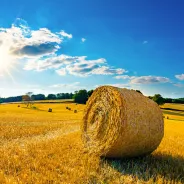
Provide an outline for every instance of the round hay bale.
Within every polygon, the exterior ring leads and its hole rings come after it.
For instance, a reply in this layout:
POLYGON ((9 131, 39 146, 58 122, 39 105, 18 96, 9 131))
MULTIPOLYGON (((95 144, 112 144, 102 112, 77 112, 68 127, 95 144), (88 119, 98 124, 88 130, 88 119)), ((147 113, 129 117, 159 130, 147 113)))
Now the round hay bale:
POLYGON ((48 112, 52 112, 52 108, 50 108, 49 107, 48 112))
POLYGON ((164 124, 163 120, 162 113, 158 105, 152 100, 137 92, 133 90, 123 89, 118 88, 109 86, 104 86, 97 88, 89 99, 84 113, 82 128, 82 137, 86 147, 90 153, 94 153, 99 155, 113 158, 130 157, 134 157, 144 155, 150 153, 156 149, 160 143, 163 137, 164 133, 164 124))
POLYGON ((77 113, 77 110, 74 110, 74 113, 77 113))
POLYGON ((68 109, 68 107, 65 108, 68 109))

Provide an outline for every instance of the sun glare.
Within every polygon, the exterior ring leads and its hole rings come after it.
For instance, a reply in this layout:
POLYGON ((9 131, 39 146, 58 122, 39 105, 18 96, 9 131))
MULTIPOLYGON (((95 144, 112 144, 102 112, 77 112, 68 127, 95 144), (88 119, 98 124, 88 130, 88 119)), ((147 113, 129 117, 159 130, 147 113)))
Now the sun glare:
POLYGON ((6 49, 2 47, 0 47, 0 71, 9 70, 7 69, 11 66, 12 58, 8 53, 6 49))
POLYGON ((3 72, 8 72, 12 66, 14 61, 12 56, 9 54, 8 49, 5 48, 7 47, 0 47, 0 71, 3 72))
POLYGON ((9 53, 9 49, 5 48, 7 47, 0 46, 0 74, 4 74, 2 75, 7 74, 14 82, 14 79, 10 71, 12 68, 16 69, 14 68, 15 62, 15 61, 12 55, 10 54, 9 53))

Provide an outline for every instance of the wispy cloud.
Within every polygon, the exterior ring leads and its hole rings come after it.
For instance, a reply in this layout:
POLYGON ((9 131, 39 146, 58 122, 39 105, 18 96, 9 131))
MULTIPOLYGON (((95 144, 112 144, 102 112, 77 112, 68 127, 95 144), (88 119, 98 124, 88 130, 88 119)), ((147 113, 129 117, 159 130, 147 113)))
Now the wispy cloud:
POLYGON ((135 84, 149 84, 162 83, 166 83, 170 82, 169 78, 157 76, 139 76, 141 77, 136 77, 132 79, 131 79, 130 83, 135 84))
POLYGON ((174 83, 173 85, 180 88, 184 87, 184 84, 178 83, 174 83))
POLYGON ((107 66, 106 61, 104 58, 99 59, 95 60, 86 60, 86 57, 80 57, 80 59, 76 62, 72 64, 67 66, 66 68, 70 74, 83 77, 91 75, 106 75, 123 74, 125 71, 126 73, 126 70, 119 68, 115 69, 109 66, 107 66))
POLYGON ((24 68, 26 70, 30 70, 41 71, 51 69, 55 69, 56 73, 60 75, 66 75, 66 73, 73 75, 82 77, 86 77, 90 75, 109 75, 122 74, 128 71, 124 70, 126 69, 118 68, 114 68, 108 65, 105 59, 103 58, 98 59, 94 60, 89 60, 88 61, 87 56, 73 56, 75 57, 64 55, 60 55, 58 56, 54 56, 50 58, 37 60, 29 60, 26 64, 24 68))
POLYGON ((66 37, 70 39, 73 37, 72 34, 70 34, 66 33, 63 29, 59 34, 63 36, 64 37, 66 37))
POLYGON ((49 88, 54 89, 64 89, 62 88, 69 90, 73 90, 86 89, 86 86, 81 85, 80 82, 75 82, 71 83, 64 83, 56 84, 49 86, 49 88))
POLYGON ((175 75, 176 78, 180 80, 184 80, 184 74, 179 74, 181 75, 175 75))
POLYGON ((122 76, 117 76, 114 78, 119 79, 126 79, 130 80, 130 83, 133 84, 151 84, 162 83, 166 83, 170 82, 170 79, 166 77, 154 76, 138 76, 140 77, 135 76, 121 75, 122 76))
POLYGON ((86 38, 82 38, 81 41, 84 42, 86 41, 86 38))
POLYGON ((53 55, 51 56, 46 58, 34 59, 28 60, 26 64, 25 65, 24 69, 27 70, 44 71, 44 70, 53 69, 57 69, 57 70, 61 68, 62 66, 67 65, 73 62, 75 62, 76 59, 78 59, 78 57, 74 57, 65 55, 61 55, 57 56, 58 55, 53 55))
POLYGON ((130 79, 135 77, 133 76, 124 75, 121 75, 113 77, 116 79, 125 79, 123 80, 127 79, 130 79))
POLYGON ((72 87, 77 86, 81 83, 79 82, 73 82, 75 83, 65 84, 61 83, 63 84, 55 84, 48 87, 54 88, 58 88, 67 87, 72 87))
POLYGON ((144 42, 143 40, 143 44, 148 44, 148 41, 146 39, 144 42))

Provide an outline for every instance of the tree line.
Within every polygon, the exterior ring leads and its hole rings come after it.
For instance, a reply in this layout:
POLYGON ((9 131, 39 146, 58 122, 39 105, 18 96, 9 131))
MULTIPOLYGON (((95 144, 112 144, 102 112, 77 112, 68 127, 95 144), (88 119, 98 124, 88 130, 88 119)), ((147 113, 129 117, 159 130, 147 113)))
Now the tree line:
POLYGON ((26 95, 30 96, 32 98, 30 99, 36 101, 39 100, 49 100, 64 99, 72 99, 74 94, 72 93, 64 93, 52 94, 48 94, 47 96, 44 94, 37 94, 27 95, 31 92, 29 92, 24 95, 12 97, 2 98, 0 98, 0 103, 16 102, 18 102, 22 101, 22 97, 26 95))
POLYGON ((31 92, 29 92, 24 95, 12 97, 2 98, 0 98, 0 103, 20 102, 23 101, 32 101, 47 100, 51 100, 68 99, 74 99, 74 102, 78 103, 85 104, 88 99, 91 95, 93 91, 93 90, 88 91, 84 89, 84 90, 75 91, 75 93, 66 93, 48 94, 47 96, 43 94, 34 94, 31 92))
POLYGON ((160 94, 156 94, 153 96, 147 96, 154 101, 159 105, 163 105, 165 103, 173 103, 184 104, 184 98, 179 98, 175 99, 171 98, 163 98, 160 94))
MULTIPOLYGON (((49 100, 66 99, 74 99, 74 102, 78 103, 85 104, 91 95, 92 95, 93 91, 94 90, 90 90, 88 91, 84 89, 81 90, 77 91, 76 91, 73 93, 66 93, 48 94, 47 96, 43 94, 34 94, 30 92, 26 93, 30 98, 29 99, 33 101, 42 100, 49 100)), ((171 98, 165 98, 160 95, 161 94, 156 94, 153 96, 147 96, 154 101, 158 104, 161 105, 165 103, 177 103, 184 104, 184 98, 179 98, 175 99, 171 98)), ((4 103, 15 102, 25 101, 23 98, 23 96, 25 97, 25 95, 23 95, 22 96, 18 96, 5 98, 0 98, 0 103, 4 103)), ((137 90, 136 91, 140 93, 142 92, 138 90, 137 90)))

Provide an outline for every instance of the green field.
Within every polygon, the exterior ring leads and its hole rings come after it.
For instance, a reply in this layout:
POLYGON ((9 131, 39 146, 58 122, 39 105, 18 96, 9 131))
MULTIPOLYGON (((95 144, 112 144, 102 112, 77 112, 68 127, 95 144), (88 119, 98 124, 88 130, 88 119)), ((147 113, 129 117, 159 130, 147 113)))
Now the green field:
POLYGON ((120 183, 124 184, 135 183, 184 183, 184 113, 176 110, 184 110, 184 105, 176 104, 166 104, 161 108, 169 108, 174 110, 167 110, 163 109, 165 125, 165 135, 158 149, 150 155, 141 158, 125 159, 110 159, 100 158, 94 155, 89 155, 84 149, 81 140, 80 125, 82 121, 83 111, 86 105, 77 105, 74 103, 45 103, 47 104, 37 103, 34 109, 28 109, 21 103, 19 108, 17 104, 12 104, 0 105, 0 183, 78 183, 120 183), (47 108, 52 108, 53 112, 49 113, 47 108), (67 105, 72 110, 66 110, 67 105), (77 113, 73 112, 77 109, 77 113))

